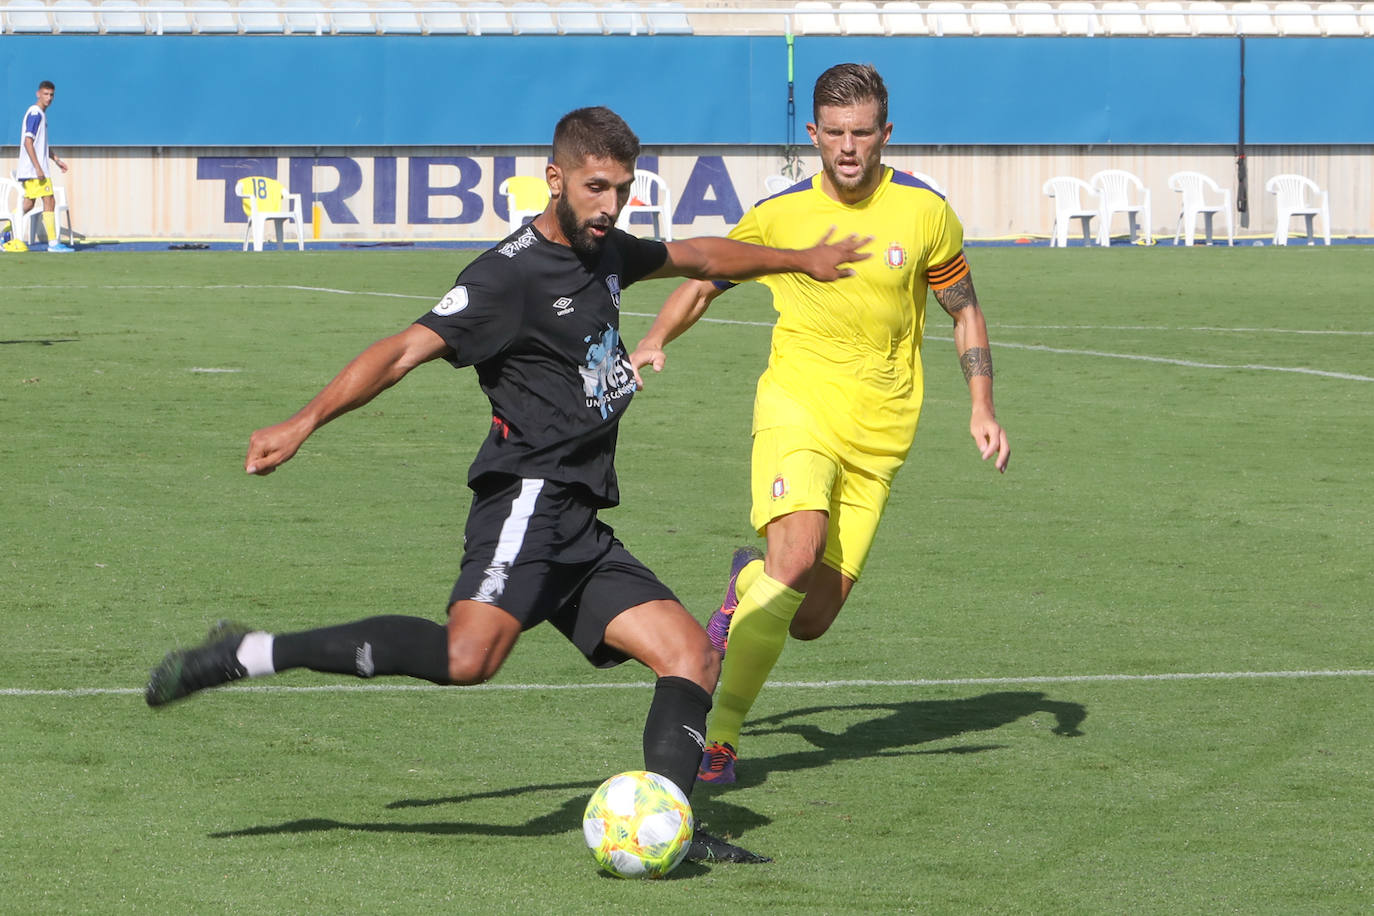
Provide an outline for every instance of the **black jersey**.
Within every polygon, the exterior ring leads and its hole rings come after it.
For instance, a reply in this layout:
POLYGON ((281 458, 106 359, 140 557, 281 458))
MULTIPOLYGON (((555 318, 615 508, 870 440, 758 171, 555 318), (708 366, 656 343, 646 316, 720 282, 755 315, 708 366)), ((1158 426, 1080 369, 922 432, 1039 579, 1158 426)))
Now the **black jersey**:
POLYGON ((492 407, 492 426, 469 470, 468 483, 475 488, 482 477, 495 474, 556 481, 585 488, 593 506, 615 506, 619 498, 614 458, 618 425, 635 391, 633 371, 619 332, 620 290, 660 268, 668 257, 664 243, 640 239, 614 228, 607 234, 599 254, 585 260, 567 246, 550 242, 529 224, 477 258, 460 273, 452 290, 430 311, 416 321, 441 335, 451 351, 446 358, 456 367, 473 366, 492 407))

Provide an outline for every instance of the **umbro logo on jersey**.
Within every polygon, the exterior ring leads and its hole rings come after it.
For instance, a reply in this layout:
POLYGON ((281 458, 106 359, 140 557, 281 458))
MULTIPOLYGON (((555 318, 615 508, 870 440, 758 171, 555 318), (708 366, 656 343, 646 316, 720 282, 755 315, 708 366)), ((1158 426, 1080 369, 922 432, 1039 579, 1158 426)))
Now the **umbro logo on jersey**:
POLYGON ((572 299, 568 297, 561 297, 552 304, 558 316, 563 316, 573 312, 572 299))

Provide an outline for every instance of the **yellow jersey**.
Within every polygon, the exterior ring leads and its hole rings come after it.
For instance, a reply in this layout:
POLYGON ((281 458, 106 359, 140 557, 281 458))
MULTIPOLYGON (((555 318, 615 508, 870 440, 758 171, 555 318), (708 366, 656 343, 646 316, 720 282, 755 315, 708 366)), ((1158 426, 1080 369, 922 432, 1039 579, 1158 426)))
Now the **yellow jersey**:
POLYGON ((890 479, 907 455, 914 437, 923 396, 921 353, 927 288, 945 289, 969 273, 962 252, 963 228, 944 198, 919 180, 887 167, 876 192, 857 204, 844 204, 823 193, 820 174, 760 202, 729 233, 733 239, 782 248, 806 248, 816 243, 832 225, 836 237, 873 235, 868 259, 852 264, 856 275, 826 284, 797 273, 766 276, 758 280, 770 288, 778 317, 773 333, 768 367, 757 385, 753 430, 802 424, 851 462, 884 479, 890 479))

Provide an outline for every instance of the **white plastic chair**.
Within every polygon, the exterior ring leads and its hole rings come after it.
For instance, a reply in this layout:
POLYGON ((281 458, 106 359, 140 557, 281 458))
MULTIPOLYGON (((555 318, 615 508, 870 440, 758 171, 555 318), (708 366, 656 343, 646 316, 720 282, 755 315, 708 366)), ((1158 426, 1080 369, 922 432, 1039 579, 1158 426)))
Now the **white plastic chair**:
POLYGON ((1374 35, 1374 3, 1364 3, 1359 7, 1360 15, 1360 23, 1367 35, 1374 35))
POLYGON ((244 210, 248 220, 242 250, 248 250, 250 240, 255 252, 263 251, 265 227, 268 222, 274 223, 278 250, 284 250, 284 233, 287 223, 294 223, 298 250, 304 250, 302 200, 300 193, 287 193, 281 184, 275 180, 264 176, 248 176, 236 182, 235 193, 243 199, 244 210))
POLYGON ((1054 15, 1054 7, 1042 0, 1024 0, 1015 4, 1014 8, 1013 19, 1022 36, 1039 36, 1060 35, 1060 30, 1054 15))
POLYGON ((882 6, 882 16, 885 27, 889 35, 925 35, 930 32, 921 7, 917 0, 890 0, 882 6))
POLYGON ((1194 34, 1198 36, 1231 36, 1236 34, 1236 26, 1227 12, 1227 8, 1218 0, 1194 0, 1186 11, 1194 34))
POLYGON ((865 0, 842 0, 838 6, 838 19, 841 32, 846 35, 868 35, 877 36, 886 34, 883 22, 876 3, 865 0))
POLYGON ((1164 35, 1184 36, 1193 34, 1193 28, 1184 11, 1183 5, 1175 0, 1156 0, 1145 5, 1146 21, 1150 34, 1155 36, 1164 35))
POLYGON ((1059 15, 1059 25, 1061 33, 1067 36, 1094 36, 1102 34, 1103 27, 1095 5, 1085 0, 1067 0, 1058 5, 1059 15))
POLYGON ((376 30, 378 34, 423 34, 425 31, 419 10, 413 7, 409 8, 387 8, 395 5, 390 2, 384 2, 376 13, 376 30))
POLYGON ((1046 180, 1042 192, 1053 199, 1055 210, 1050 242, 1051 247, 1067 247, 1069 223, 1074 219, 1080 220, 1085 246, 1090 245, 1093 239, 1090 230, 1091 221, 1100 215, 1099 207, 1086 207, 1082 202, 1082 195, 1087 194, 1097 198, 1097 191, 1082 179, 1070 176, 1059 176, 1046 180))
POLYGON ((1179 214, 1173 245, 1178 246, 1181 233, 1185 246, 1194 246, 1197 217, 1203 216, 1205 237, 1208 244, 1213 244, 1213 219, 1217 213, 1223 214, 1228 246, 1234 246, 1234 236, 1231 194, 1230 190, 1221 188, 1214 180, 1202 173, 1191 171, 1183 171, 1172 174, 1168 180, 1169 189, 1181 193, 1179 214), (1206 199, 1208 190, 1221 198, 1220 203, 1208 203, 1206 199))
POLYGON ((98 13, 102 29, 105 34, 142 34, 146 32, 146 25, 142 8, 135 0, 104 0, 99 4, 98 13))
POLYGON ((237 26, 232 9, 226 0, 190 0, 191 16, 197 34, 237 34, 237 26))
POLYGON ((592 34, 597 35, 604 34, 600 16, 597 11, 589 9, 573 9, 569 10, 555 9, 557 28, 560 34, 592 34))
POLYGON ((5 177, 0 177, 0 220, 6 221, 7 226, 13 237, 23 242, 26 226, 22 209, 22 204, 25 198, 22 186, 18 181, 5 177))
POLYGON ((970 5, 970 21, 975 34, 981 36, 989 35, 1010 36, 1017 36, 1017 30, 1007 5, 999 0, 980 0, 970 5))
POLYGON ((509 231, 513 233, 517 230, 528 220, 538 216, 546 209, 549 198, 549 191, 545 178, 530 176, 512 176, 502 181, 497 192, 506 198, 509 231))
POLYGON ((1265 186, 1266 191, 1276 195, 1277 221, 1273 244, 1277 246, 1288 245, 1290 220, 1298 215, 1304 218, 1309 246, 1315 244, 1314 231, 1314 220, 1319 217, 1322 222, 1324 245, 1331 245, 1328 191, 1321 189, 1312 179, 1292 173, 1271 177, 1265 186), (1309 203, 1308 195, 1309 190, 1314 197, 1309 203))
POLYGON ((1281 36, 1299 36, 1316 37, 1321 35, 1321 30, 1313 14, 1312 8, 1308 3, 1298 2, 1279 2, 1274 7, 1274 20, 1281 36))
POLYGON ((468 32, 473 35, 512 34, 514 30, 505 4, 485 2, 466 5, 468 32))
POLYGON ((420 21, 423 34, 462 34, 468 31, 464 15, 459 5, 451 0, 436 0, 423 5, 420 12, 420 21))
POLYGON ((770 196, 783 192, 795 182, 783 175, 779 174, 765 176, 764 182, 766 194, 770 196))
POLYGON ((1342 2, 1327 2, 1318 4, 1316 8, 1316 21, 1323 34, 1328 37, 1361 37, 1365 35, 1365 31, 1360 21, 1353 4, 1342 2))
POLYGON ((1114 217, 1117 213, 1127 215, 1129 231, 1128 241, 1135 242, 1139 228, 1143 244, 1152 244, 1151 194, 1138 177, 1127 171, 1115 169, 1101 170, 1091 177, 1088 182, 1099 193, 1101 218, 1098 229, 1099 244, 1105 247, 1111 245, 1111 225, 1114 217), (1133 199, 1134 193, 1140 196, 1133 199))
POLYGON ((672 242, 672 200, 670 188, 665 180, 656 173, 636 168, 630 196, 617 221, 617 227, 629 231, 631 216, 637 213, 652 214, 655 236, 672 242))
POLYGON ((693 34, 693 27, 682 2, 675 0, 661 0, 661 2, 652 3, 646 9, 646 17, 649 33, 653 35, 666 34, 693 34))
MULTIPOLYGON (((11 221, 11 229, 14 236, 27 244, 36 244, 38 227, 43 224, 42 219, 44 208, 42 200, 35 201, 35 205, 25 215, 22 208, 24 196, 22 183, 11 174, 10 179, 0 179, 7 182, 17 190, 17 199, 0 214, 1 219, 7 212, 11 221)), ((56 241, 61 241, 63 219, 65 219, 69 243, 74 245, 74 234, 72 229, 65 187, 53 183, 54 213, 54 223, 58 237, 56 241)), ((49 244, 55 240, 48 239, 49 244)))
POLYGON ((319 0, 287 0, 284 4, 284 19, 288 34, 306 34, 323 35, 326 29, 327 15, 321 11, 319 0))
POLYGON ((377 30, 372 7, 358 0, 341 0, 332 4, 329 14, 329 31, 335 35, 366 34, 376 34, 377 30))
POLYGON ((908 174, 920 181, 924 183, 937 193, 943 197, 947 195, 942 185, 931 176, 923 172, 912 170, 908 170, 908 174))
POLYGON ((148 4, 146 14, 149 25, 155 34, 189 34, 193 31, 191 19, 182 0, 157 0, 148 4))
POLYGON ((274 0, 242 0, 238 5, 238 16, 239 26, 243 34, 282 34, 286 28, 280 5, 274 0))
POLYGON ((1110 36, 1144 36, 1150 34, 1138 5, 1130 0, 1109 0, 1101 5, 1102 18, 1106 34, 1110 36))
POLYGON ((938 36, 966 36, 973 35, 973 29, 966 9, 963 3, 956 0, 932 0, 926 5, 927 26, 931 34, 938 36))
POLYGON ((100 31, 95 7, 91 0, 55 0, 51 7, 55 33, 63 34, 94 34, 100 31))
POLYGON ((557 34, 558 29, 551 7, 540 0, 523 0, 510 5, 512 26, 515 34, 557 34))
POLYGON ((8 22, 9 32, 13 34, 32 34, 51 33, 53 28, 46 5, 40 0, 10 0, 4 6, 5 18, 8 22))
POLYGON ((639 4, 628 0, 618 0, 607 5, 602 15, 602 24, 608 34, 625 34, 638 35, 647 34, 647 23, 639 4))
POLYGON ((840 27, 831 4, 825 0, 799 0, 793 7, 792 26, 793 33, 799 35, 840 35, 840 27))
POLYGON ((1250 2, 1239 3, 1231 9, 1237 33, 1246 36, 1277 36, 1279 32, 1267 3, 1250 1, 1250 2))

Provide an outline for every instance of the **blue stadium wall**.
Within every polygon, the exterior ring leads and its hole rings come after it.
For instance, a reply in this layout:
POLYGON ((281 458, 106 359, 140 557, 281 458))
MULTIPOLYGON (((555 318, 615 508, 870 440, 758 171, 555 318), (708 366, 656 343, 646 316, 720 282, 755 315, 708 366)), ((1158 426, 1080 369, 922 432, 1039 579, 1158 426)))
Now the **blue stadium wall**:
MULTIPOLYGON (((648 145, 776 145, 805 138, 812 81, 826 66, 845 59, 875 63, 891 86, 895 144, 1232 145, 1238 136, 1241 41, 1233 38, 876 38, 798 37, 795 43, 796 119, 787 116, 787 45, 781 36, 432 36, 426 37, 0 36, 0 81, 16 122, 38 79, 53 79, 59 86, 53 117, 61 147, 320 147, 545 145, 556 117, 576 106, 605 103, 623 114, 648 145)), ((1374 106, 1350 102, 1374 81, 1374 39, 1253 38, 1245 40, 1246 134, 1249 144, 1374 144, 1374 106)))

